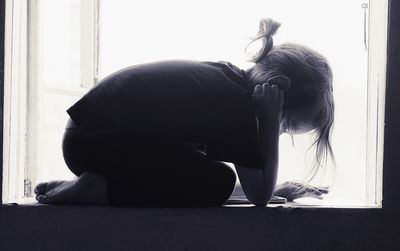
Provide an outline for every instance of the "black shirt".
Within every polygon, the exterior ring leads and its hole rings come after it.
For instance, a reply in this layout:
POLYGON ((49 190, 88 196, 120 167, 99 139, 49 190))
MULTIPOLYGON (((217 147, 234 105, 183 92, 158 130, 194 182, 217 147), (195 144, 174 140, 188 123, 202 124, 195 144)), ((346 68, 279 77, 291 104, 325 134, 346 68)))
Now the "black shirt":
POLYGON ((67 111, 71 118, 79 127, 91 130, 109 130, 131 135, 135 138, 146 138, 150 137, 184 142, 194 144, 207 145, 207 158, 223 161, 230 162, 252 168, 261 168, 258 136, 251 89, 247 82, 245 72, 228 62, 204 62, 184 60, 171 60, 137 65, 123 69, 110 75, 102 80, 67 111))

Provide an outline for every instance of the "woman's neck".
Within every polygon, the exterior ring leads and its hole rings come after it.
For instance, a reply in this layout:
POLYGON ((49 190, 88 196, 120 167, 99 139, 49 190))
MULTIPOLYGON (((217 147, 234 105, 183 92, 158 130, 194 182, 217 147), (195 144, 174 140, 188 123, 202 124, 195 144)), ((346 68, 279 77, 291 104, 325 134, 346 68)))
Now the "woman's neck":
POLYGON ((254 67, 251 67, 246 70, 244 70, 246 76, 246 80, 247 78, 249 81, 251 73, 254 67))
POLYGON ((254 67, 251 67, 245 70, 243 70, 245 75, 246 83, 248 86, 249 84, 249 88, 252 89, 253 89, 254 85, 253 81, 251 79, 251 73, 254 67))

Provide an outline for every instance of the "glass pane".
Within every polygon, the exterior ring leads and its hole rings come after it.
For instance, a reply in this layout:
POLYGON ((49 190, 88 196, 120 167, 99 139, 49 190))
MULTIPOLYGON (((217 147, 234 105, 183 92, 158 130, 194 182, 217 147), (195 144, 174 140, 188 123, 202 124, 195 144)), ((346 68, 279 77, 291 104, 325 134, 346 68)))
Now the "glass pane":
POLYGON ((47 107, 41 110, 41 116, 39 133, 38 137, 40 140, 38 152, 38 163, 37 182, 51 180, 55 179, 59 180, 66 179, 68 180, 74 177, 74 174, 69 170, 64 161, 63 157, 61 144, 65 126, 69 116, 65 111, 80 98, 78 97, 73 97, 65 95, 43 94, 40 103, 41 107, 47 107))
POLYGON ((53 87, 59 87, 78 88, 80 85, 80 15, 79 0, 40 0, 38 14, 38 27, 39 37, 38 41, 39 51, 39 57, 41 84, 53 87))
MULTIPOLYGON (((192 2, 178 0, 166 1, 144 1, 102 0, 101 7, 100 75, 104 77, 121 68, 140 63, 174 58, 204 60, 220 60, 229 61, 243 69, 248 69, 252 65, 247 62, 244 50, 249 38, 257 32, 259 18, 270 17, 283 23, 274 39, 276 44, 288 41, 301 43, 318 51, 328 58, 334 73, 334 92, 336 104, 335 121, 332 142, 337 164, 334 180, 331 163, 329 164, 324 178, 323 171, 315 180, 314 184, 331 185, 331 191, 324 201, 328 204, 339 204, 344 203, 362 205, 366 204, 366 138, 367 64, 368 56, 363 44, 363 11, 360 0, 345 1, 341 0, 277 1, 267 0, 229 1, 218 1, 208 0, 192 2)), ((290 180, 302 180, 313 158, 311 150, 305 158, 311 140, 310 135, 295 136, 293 148, 291 137, 281 136, 280 165, 278 183, 290 180)))
MULTIPOLYGON (((335 120, 332 143, 337 165, 334 174, 333 167, 329 162, 326 174, 322 171, 315 179, 314 185, 331 185, 331 191, 322 203, 330 204, 365 205, 367 181, 366 158, 367 86, 368 55, 364 48, 363 17, 362 0, 324 0, 292 1, 252 0, 237 2, 225 0, 218 1, 208 0, 197 2, 179 0, 163 1, 145 1, 101 0, 100 26, 100 79, 124 67, 140 63, 168 59, 222 60, 229 61, 243 69, 251 67, 244 52, 248 39, 257 32, 259 18, 270 17, 283 23, 274 39, 275 44, 286 42, 298 42, 319 51, 328 58, 334 74, 335 120)), ((80 58, 80 15, 79 0, 39 0, 39 72, 40 84, 51 87, 79 88, 81 71, 80 58)), ((72 174, 67 168, 62 158, 61 147, 61 138, 68 115, 64 111, 79 98, 53 94, 44 94, 40 99, 40 112, 39 139, 46 143, 40 144, 38 183, 42 180, 70 178, 72 174)), ((306 152, 312 139, 309 135, 298 135, 294 137, 294 147, 291 138, 287 135, 282 135, 280 142, 280 163, 278 183, 290 180, 302 180, 313 159, 313 151, 306 152)), ((301 200, 308 203, 320 203, 320 201, 301 200)))

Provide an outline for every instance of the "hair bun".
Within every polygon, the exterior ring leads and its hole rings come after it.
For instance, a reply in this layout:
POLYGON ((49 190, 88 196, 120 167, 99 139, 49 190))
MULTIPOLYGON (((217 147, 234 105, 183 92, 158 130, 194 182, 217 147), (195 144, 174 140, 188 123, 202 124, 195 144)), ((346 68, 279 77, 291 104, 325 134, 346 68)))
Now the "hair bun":
POLYGON ((281 24, 280 23, 273 20, 273 19, 268 18, 266 19, 261 19, 259 25, 259 29, 258 36, 262 36, 266 37, 275 35, 277 31, 281 24))
POLYGON ((260 39, 262 39, 262 47, 258 53, 252 58, 249 61, 256 63, 257 63, 266 55, 270 52, 273 46, 273 42, 272 35, 273 37, 276 33, 281 24, 277 22, 270 18, 264 18, 260 20, 259 25, 259 30, 256 36, 250 42, 246 47, 247 48, 251 44, 256 41, 260 39))

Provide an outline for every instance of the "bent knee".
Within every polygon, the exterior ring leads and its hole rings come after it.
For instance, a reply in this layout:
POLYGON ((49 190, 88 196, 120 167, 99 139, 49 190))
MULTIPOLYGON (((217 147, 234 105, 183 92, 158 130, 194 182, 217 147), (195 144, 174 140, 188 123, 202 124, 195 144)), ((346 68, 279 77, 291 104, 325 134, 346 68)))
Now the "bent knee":
POLYGON ((214 167, 219 170, 218 171, 213 173, 215 174, 212 184, 210 184, 210 186, 214 186, 214 190, 215 194, 219 199, 220 204, 223 204, 231 195, 235 187, 236 181, 237 179, 235 171, 228 165, 222 162, 217 162, 218 164, 214 167))
POLYGON ((226 164, 222 162, 218 162, 218 164, 220 167, 222 173, 221 175, 223 176, 222 179, 224 181, 228 184, 229 184, 233 187, 235 186, 236 182, 237 179, 236 174, 233 168, 226 164))

